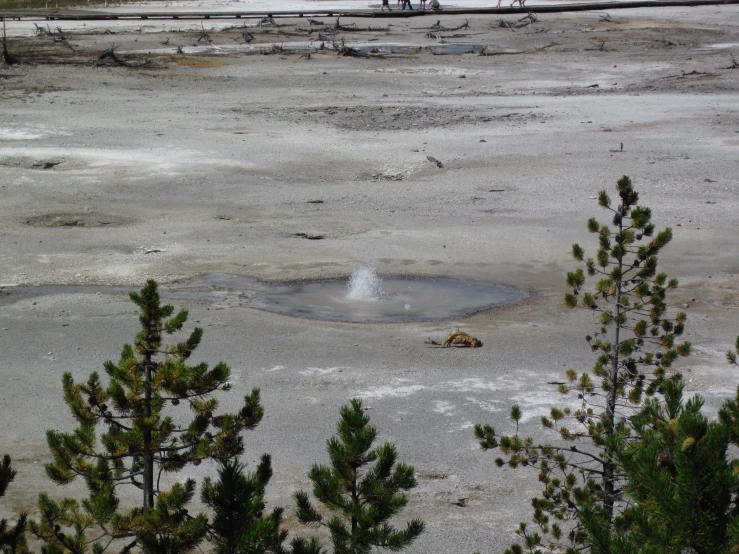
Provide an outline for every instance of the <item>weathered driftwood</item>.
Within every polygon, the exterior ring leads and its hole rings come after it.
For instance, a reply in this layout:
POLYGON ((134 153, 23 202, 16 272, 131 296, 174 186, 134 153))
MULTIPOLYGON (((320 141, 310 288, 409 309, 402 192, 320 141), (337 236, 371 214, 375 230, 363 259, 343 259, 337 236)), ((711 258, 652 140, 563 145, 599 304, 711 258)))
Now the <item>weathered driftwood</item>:
POLYGON ((285 48, 281 45, 273 44, 268 47, 263 49, 262 49, 261 53, 264 55, 278 54, 285 53, 285 48))
POLYGON ((479 53, 480 56, 489 56, 508 55, 523 54, 526 52, 522 50, 512 51, 502 51, 488 52, 487 50, 488 46, 485 46, 479 53))
POLYGON ((369 54, 361 51, 355 48, 346 45, 344 37, 340 41, 332 40, 332 46, 333 50, 337 52, 337 55, 347 57, 368 58, 373 57, 369 54))
POLYGON ((442 168, 444 167, 442 162, 435 158, 431 156, 427 156, 427 160, 435 164, 438 168, 442 168))
POLYGON ((117 45, 114 45, 102 51, 98 56, 97 60, 102 61, 108 59, 110 59, 119 65, 125 65, 124 61, 122 60, 116 55, 115 50, 117 49, 117 45))
POLYGON ((515 24, 515 28, 521 28, 526 26, 537 22, 538 18, 533 12, 529 12, 529 14, 518 20, 518 24, 515 24))
POLYGON ((211 44, 212 42, 209 33, 205 31, 203 24, 201 22, 201 32, 200 32, 195 35, 197 39, 197 43, 202 43, 211 44))
POLYGON ((447 27, 441 24, 441 20, 437 20, 435 24, 427 28, 432 31, 440 31, 449 32, 458 30, 463 29, 469 29, 470 27, 468 18, 464 23, 456 27, 447 27))
POLYGON ((139 68, 146 67, 151 65, 151 60, 147 59, 142 59, 131 56, 127 56, 123 58, 119 57, 115 52, 118 46, 114 45, 100 52, 95 63, 99 64, 105 60, 110 59, 118 66, 132 68, 139 68))
POLYGON ((269 17, 262 18, 257 25, 260 27, 282 27, 290 25, 288 24, 278 24, 272 16, 267 16, 269 17))

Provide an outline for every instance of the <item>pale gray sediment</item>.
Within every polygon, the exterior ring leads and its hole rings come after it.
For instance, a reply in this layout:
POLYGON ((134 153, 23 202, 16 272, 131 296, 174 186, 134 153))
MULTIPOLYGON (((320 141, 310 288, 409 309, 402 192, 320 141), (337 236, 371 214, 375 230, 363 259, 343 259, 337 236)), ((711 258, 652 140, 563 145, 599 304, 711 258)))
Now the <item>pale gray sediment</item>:
MULTIPOLYGON (((575 266, 568 252, 576 240, 593 254, 595 241, 584 229, 587 218, 600 214, 594 196, 629 174, 659 226, 672 226, 675 238, 660 260, 665 271, 681 280, 673 305, 688 312, 688 337, 697 353, 682 364, 691 390, 703 393, 711 410, 734 391, 737 382, 722 358, 739 332, 739 218, 737 70, 730 69, 739 19, 734 6, 618 11, 606 22, 596 13, 541 15, 537 23, 518 30, 500 27, 497 17, 470 17, 470 36, 445 39, 495 45, 522 53, 505 56, 411 54, 350 58, 313 50, 309 60, 296 53, 153 56, 150 68, 94 67, 96 54, 114 44, 124 52, 193 45, 201 26, 153 32, 113 28, 114 35, 81 31, 69 38, 75 63, 26 65, 0 71, 0 287, 57 286, 44 294, 0 296, 0 452, 11 453, 20 472, 3 505, 3 514, 30 507, 41 489, 62 493, 43 477, 46 428, 73 425, 61 395, 61 373, 69 370, 80 380, 116 356, 138 328, 135 307, 124 294, 151 276, 182 295, 171 300, 190 309, 191 324, 206 328, 198 360, 224 360, 234 368, 234 388, 223 408, 232 408, 253 385, 262 389, 266 411, 264 423, 246 438, 249 462, 270 451, 276 468, 269 503, 291 506, 290 492, 307 485, 305 473, 313 462, 325 460, 324 441, 333 433, 339 406, 353 396, 363 397, 383 439, 392 440, 420 476, 405 517, 424 517, 429 530, 409 552, 487 553, 504 550, 539 486, 534 472, 494 468, 493 454, 479 451, 471 425, 484 421, 509 432, 508 407, 518 401, 525 411, 524 429, 539 434, 537 418, 562 399, 548 382, 561 380, 564 369, 586 370, 594 360, 583 338, 595 323, 592 314, 563 308, 564 275, 575 266), (342 278, 369 261, 384 275, 439 276, 513 285, 531 295, 520 303, 468 317, 421 323, 359 325, 291 318, 250 308, 251 294, 235 295, 224 285, 188 286, 204 274, 241 275, 260 283, 342 278), (424 339, 441 339, 457 327, 483 340, 482 349, 429 349, 424 339)), ((429 17, 396 22, 387 34, 350 37, 350 43, 402 43, 421 48, 438 44, 415 27, 434 23, 429 17)), ((215 45, 236 45, 237 31, 211 36, 215 45)), ((291 40, 260 36, 263 47, 291 40)), ((441 20, 450 29, 464 22, 461 17, 441 20)), ((193 475, 211 470, 203 463, 193 475)))

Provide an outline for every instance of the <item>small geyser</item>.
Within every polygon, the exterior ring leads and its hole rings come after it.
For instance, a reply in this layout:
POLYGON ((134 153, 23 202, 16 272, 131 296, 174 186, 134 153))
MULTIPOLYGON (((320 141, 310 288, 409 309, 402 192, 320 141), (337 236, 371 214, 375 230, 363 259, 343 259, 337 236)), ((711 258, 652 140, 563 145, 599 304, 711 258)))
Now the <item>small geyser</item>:
MULTIPOLYGON (((220 309, 248 307, 294 317, 352 323, 397 323, 441 320, 462 317, 487 309, 514 303, 528 297, 526 293, 511 286, 474 280, 444 277, 378 276, 371 267, 360 267, 348 278, 278 283, 266 283, 238 275, 212 274, 162 287, 165 299, 205 302, 220 309)), ((121 287, 69 286, 49 286, 0 288, 0 305, 5 305, 23 298, 52 294, 128 294, 129 289, 121 287)))
POLYGON ((437 277, 379 276, 372 267, 362 266, 354 271, 348 279, 332 279, 316 281, 304 281, 268 285, 250 300, 250 307, 296 317, 359 323, 382 323, 439 320, 464 316, 490 308, 516 302, 528 296, 524 292, 509 286, 472 280, 437 277))
POLYGON ((373 268, 368 266, 361 266, 352 273, 348 281, 348 289, 346 299, 352 301, 360 301, 373 302, 377 301, 385 296, 381 279, 373 268))

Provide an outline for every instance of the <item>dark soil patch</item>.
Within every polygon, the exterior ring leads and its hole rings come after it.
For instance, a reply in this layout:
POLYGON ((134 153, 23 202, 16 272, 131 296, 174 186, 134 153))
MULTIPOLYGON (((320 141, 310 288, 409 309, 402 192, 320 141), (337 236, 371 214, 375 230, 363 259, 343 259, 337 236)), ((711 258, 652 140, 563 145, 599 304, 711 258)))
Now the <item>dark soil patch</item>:
POLYGON ((343 130, 375 130, 386 131, 434 128, 461 125, 471 125, 480 126, 496 124, 519 124, 545 120, 545 116, 531 112, 504 112, 496 110, 482 110, 478 107, 461 108, 451 107, 416 106, 389 106, 327 106, 307 108, 301 111, 265 109, 264 115, 271 118, 285 119, 306 124, 321 124, 333 126, 343 130))
POLYGON ((131 221, 122 217, 98 213, 53 213, 30 217, 24 221, 25 224, 37 227, 49 227, 53 228, 64 227, 106 227, 127 225, 131 221))

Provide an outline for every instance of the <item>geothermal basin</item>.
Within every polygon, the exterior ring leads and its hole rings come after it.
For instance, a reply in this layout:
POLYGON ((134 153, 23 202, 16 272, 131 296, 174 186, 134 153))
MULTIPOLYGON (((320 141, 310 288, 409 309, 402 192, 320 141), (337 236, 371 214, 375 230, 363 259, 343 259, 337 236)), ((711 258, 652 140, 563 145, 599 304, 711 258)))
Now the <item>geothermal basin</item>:
POLYGON ((526 297, 527 293, 510 286, 479 281, 440 277, 430 278, 395 276, 379 276, 372 268, 364 266, 354 271, 348 280, 338 279, 296 282, 269 286, 252 300, 251 307, 295 317, 355 323, 392 323, 442 320, 471 314, 491 308, 516 302, 526 297))
MULTIPOLYGON (((243 276, 224 274, 212 274, 164 286, 160 291, 166 302, 194 301, 209 304, 217 309, 247 307, 293 317, 349 323, 394 323, 436 321, 474 314, 495 307, 511 304, 527 297, 527 293, 511 286, 481 281, 443 277, 379 276, 372 267, 362 266, 354 271, 349 278, 295 281, 284 283, 267 283, 243 276)), ((57 294, 128 294, 127 287, 41 285, 41 286, 0 288, 0 306, 26 298, 57 294)))

